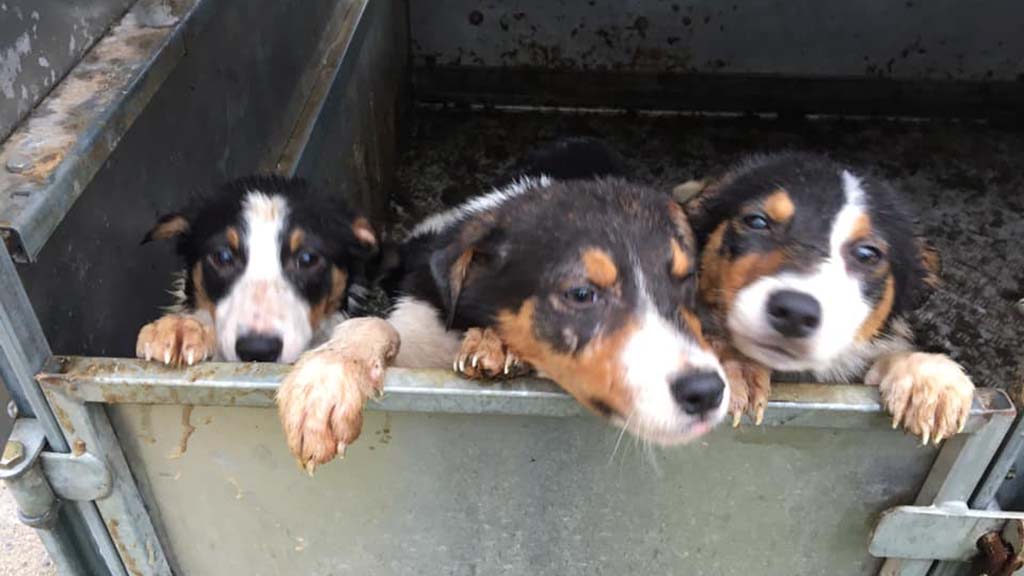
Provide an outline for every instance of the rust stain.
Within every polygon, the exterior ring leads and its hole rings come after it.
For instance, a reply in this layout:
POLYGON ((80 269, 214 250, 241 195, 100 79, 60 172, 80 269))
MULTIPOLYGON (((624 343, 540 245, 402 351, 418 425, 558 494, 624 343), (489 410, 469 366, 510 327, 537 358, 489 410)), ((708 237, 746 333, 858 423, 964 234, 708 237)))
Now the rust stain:
POLYGON ((81 456, 86 453, 86 444, 81 438, 76 438, 72 443, 72 455, 76 457, 81 456))
POLYGON ((111 537, 117 548, 128 572, 134 576, 141 576, 143 572, 136 563, 134 556, 132 555, 123 541, 119 531, 119 522, 115 519, 111 519, 106 524, 111 537))
MULTIPOLYGON (((54 413, 60 425, 65 432, 70 435, 75 433, 75 428, 68 414, 59 403, 54 401, 52 397, 49 400, 54 413)), ((47 394, 48 398, 51 395, 47 394)))
POLYGON ((178 444, 173 451, 166 457, 169 459, 178 459, 184 456, 188 448, 188 442, 191 436, 194 432, 196 428, 191 423, 191 415, 194 407, 191 405, 184 405, 182 411, 181 423, 183 427, 182 434, 178 444))

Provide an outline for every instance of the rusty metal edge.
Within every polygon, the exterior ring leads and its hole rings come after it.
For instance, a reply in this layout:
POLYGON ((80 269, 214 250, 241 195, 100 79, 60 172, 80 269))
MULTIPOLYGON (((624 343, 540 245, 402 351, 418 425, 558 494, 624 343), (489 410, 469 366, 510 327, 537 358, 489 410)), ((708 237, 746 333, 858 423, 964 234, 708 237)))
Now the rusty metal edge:
MULTIPOLYGON (((29 190, 0 189, 0 205, 0 232, 14 260, 18 262, 32 262, 95 174, 103 164, 186 52, 186 34, 195 33, 188 28, 193 21, 203 21, 194 17, 202 6, 210 4, 204 0, 184 0, 192 3, 173 26, 169 27, 163 41, 155 42, 151 50, 140 59, 144 63, 124 84, 107 88, 118 93, 106 108, 94 115, 92 121, 80 132, 64 157, 39 187, 29 190), (29 195, 25 205, 5 208, 4 204, 15 192, 29 195)), ((81 62, 65 76, 64 82, 78 74, 96 74, 95 62, 86 70, 81 62)), ((32 117, 45 105, 46 99, 33 111, 12 134, 11 140, 28 126, 32 117)), ((140 0, 122 19, 136 16, 135 12, 145 9, 145 0, 140 0)), ((117 40, 108 36, 97 41, 86 54, 85 58, 105 40, 117 40)), ((125 66, 123 62, 110 62, 109 66, 125 66)), ((58 85, 48 98, 60 94, 58 85)))
MULTIPOLYGON (((183 404, 221 406, 272 407, 278 384, 290 366, 277 364, 256 364, 205 363, 193 367, 177 369, 135 359, 58 357, 36 378, 45 390, 58 392, 79 401, 109 404, 183 404)), ((548 380, 521 379, 484 385, 460 378, 450 372, 441 370, 412 370, 393 368, 386 373, 383 398, 368 405, 369 410, 481 414, 504 414, 550 416, 575 416, 585 412, 569 395, 548 380)), ((765 424, 836 428, 889 427, 889 419, 880 404, 877 389, 861 385, 805 384, 777 384, 765 416, 765 424)), ((999 390, 978 390, 972 415, 965 432, 969 433, 984 428, 994 417, 1011 418, 1015 412, 1007 396, 999 390)))

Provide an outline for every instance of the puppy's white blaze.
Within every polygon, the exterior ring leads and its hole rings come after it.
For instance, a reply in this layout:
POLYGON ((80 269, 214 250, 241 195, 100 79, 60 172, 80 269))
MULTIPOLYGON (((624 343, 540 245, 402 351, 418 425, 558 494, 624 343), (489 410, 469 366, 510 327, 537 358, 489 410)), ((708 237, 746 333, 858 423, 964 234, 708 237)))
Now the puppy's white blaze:
POLYGON ((400 349, 393 364, 398 367, 423 369, 428 368, 451 369, 452 360, 460 353, 461 339, 458 333, 446 330, 438 315, 437 309, 428 303, 409 297, 401 297, 387 320, 398 332, 400 337, 400 349))
POLYGON ((241 336, 252 333, 276 336, 282 339, 281 362, 293 362, 311 343, 314 328, 310 325, 310 307, 285 277, 280 258, 282 241, 289 210, 285 198, 253 192, 246 196, 242 206, 243 237, 248 258, 245 270, 216 308, 216 318, 218 345, 226 360, 237 361, 236 340, 241 336))
POLYGON ((811 370, 823 374, 830 374, 834 371, 831 365, 841 356, 856 346, 856 333, 872 311, 872 305, 864 299, 859 280, 848 272, 843 253, 860 217, 865 213, 864 200, 865 195, 858 178, 846 170, 842 175, 845 203, 833 221, 830 236, 829 257, 822 261, 812 273, 802 274, 785 273, 760 279, 738 292, 727 323, 737 347, 746 354, 778 370, 793 371, 811 370), (778 344, 782 348, 789 349, 770 325, 767 313, 767 301, 778 290, 793 290, 813 296, 821 306, 821 323, 814 335, 801 343, 804 352, 792 357, 764 348, 756 343, 778 344))
POLYGON ((458 206, 426 218, 415 227, 410 234, 411 239, 425 234, 441 232, 470 215, 487 212, 520 195, 531 189, 543 188, 549 186, 553 180, 543 175, 535 178, 523 176, 502 188, 494 190, 487 194, 472 199, 458 206))
MULTIPOLYGON (((729 389, 725 387, 720 405, 704 418, 686 414, 672 395, 671 384, 674 378, 688 372, 714 372, 726 383, 725 376, 720 364, 713 354, 702 349, 694 340, 683 335, 678 329, 657 313, 648 296, 641 305, 643 312, 641 327, 633 333, 621 353, 621 363, 625 371, 625 382, 633 391, 633 413, 627 422, 616 422, 642 437, 663 444, 683 443, 703 434, 723 418, 729 404, 729 389)), ((638 286, 643 294, 644 279, 638 272, 638 286)))

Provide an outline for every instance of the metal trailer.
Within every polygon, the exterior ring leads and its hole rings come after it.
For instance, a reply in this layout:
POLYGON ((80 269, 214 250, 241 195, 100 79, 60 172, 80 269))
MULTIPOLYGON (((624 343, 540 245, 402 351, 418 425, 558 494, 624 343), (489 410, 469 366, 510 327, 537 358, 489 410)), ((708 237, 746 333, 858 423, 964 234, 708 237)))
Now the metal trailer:
POLYGON ((177 206, 186 193, 247 172, 298 174, 338 191, 377 216, 386 212, 408 120, 422 103, 525 109, 570 107, 840 114, 999 116, 1020 111, 1024 10, 1013 1, 900 3, 664 1, 278 0, 94 0, 87 9, 57 0, 8 0, 0 6, 0 130, 7 134, 0 160, 0 376, 13 401, 2 424, 14 427, 0 466, 26 524, 34 527, 64 574, 596 574, 965 574, 981 543, 988 572, 1009 571, 1022 550, 1022 514, 1000 510, 998 494, 1021 449, 1021 429, 1006 393, 980 390, 966 431, 935 449, 890 428, 873 388, 794 383, 777 387, 763 427, 722 428, 689 448, 652 453, 591 417, 552 384, 532 379, 482 387, 442 372, 389 370, 384 399, 370 406, 362 437, 345 458, 306 478, 287 453, 272 404, 284 366, 209 364, 176 371, 129 359, 137 328, 155 315, 174 264, 168 248, 139 249, 136 244, 157 213, 177 206))

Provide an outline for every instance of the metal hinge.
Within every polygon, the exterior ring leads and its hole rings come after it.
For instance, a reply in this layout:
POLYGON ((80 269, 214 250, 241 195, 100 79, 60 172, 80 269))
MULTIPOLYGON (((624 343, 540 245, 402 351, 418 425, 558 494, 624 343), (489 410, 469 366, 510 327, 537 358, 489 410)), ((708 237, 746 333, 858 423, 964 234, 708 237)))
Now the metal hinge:
POLYGON ((975 573, 993 576, 1004 576, 1015 573, 1020 567, 1014 560, 1024 552, 1024 513, 972 510, 963 502, 947 502, 937 506, 901 506, 890 509, 883 513, 872 535, 869 550, 872 555, 878 557, 924 560, 940 560, 966 562, 974 561, 978 568, 975 573))
POLYGON ((17 420, 0 458, 0 479, 5 481, 18 506, 19 520, 32 528, 47 529, 53 527, 62 500, 87 501, 102 499, 109 495, 112 489, 113 481, 109 468, 104 461, 87 452, 85 444, 80 441, 75 444, 71 454, 43 451, 46 442, 42 427, 35 419, 23 418, 17 420))

